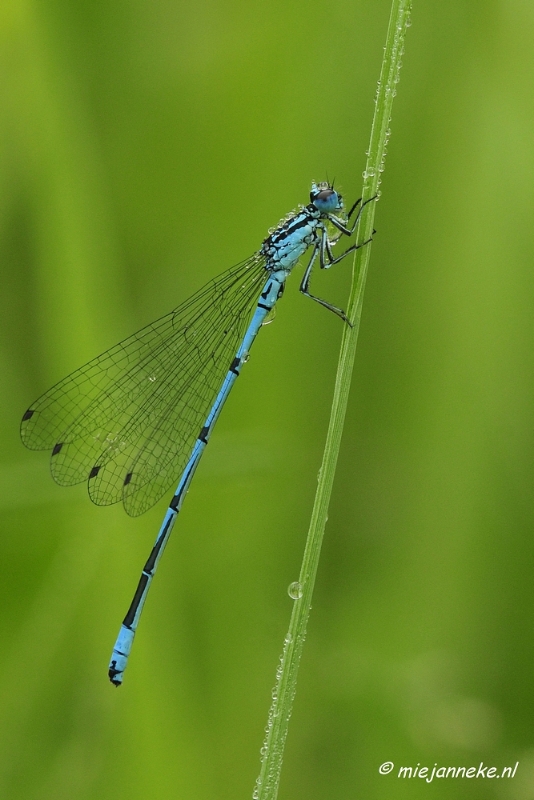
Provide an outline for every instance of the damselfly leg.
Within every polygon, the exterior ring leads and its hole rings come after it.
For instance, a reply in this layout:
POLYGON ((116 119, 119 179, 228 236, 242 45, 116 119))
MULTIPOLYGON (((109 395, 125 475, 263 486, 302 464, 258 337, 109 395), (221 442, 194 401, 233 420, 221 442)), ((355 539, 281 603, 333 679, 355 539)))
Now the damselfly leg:
MULTIPOLYGON (((359 244, 354 244, 338 257, 334 257, 331 247, 338 242, 343 235, 351 236, 356 229, 363 210, 367 204, 376 199, 376 195, 360 205, 355 219, 351 227, 346 226, 343 221, 333 215, 328 215, 328 220, 341 232, 330 241, 326 227, 323 227, 320 233, 320 240, 316 243, 299 288, 301 293, 317 302, 338 316, 352 328, 351 323, 343 310, 316 296, 312 295, 309 291, 309 285, 313 268, 317 255, 319 254, 321 269, 328 268, 341 261, 350 253, 372 242, 372 237, 359 244)), ((361 201, 361 197, 354 203, 347 216, 348 221, 361 201)))

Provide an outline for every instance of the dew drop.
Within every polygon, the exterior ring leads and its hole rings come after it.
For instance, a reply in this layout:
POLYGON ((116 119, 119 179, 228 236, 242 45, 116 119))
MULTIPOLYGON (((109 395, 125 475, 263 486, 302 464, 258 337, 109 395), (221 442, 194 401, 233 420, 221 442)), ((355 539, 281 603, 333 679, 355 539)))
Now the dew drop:
POLYGON ((264 319, 261 324, 264 326, 268 325, 273 322, 274 319, 276 315, 276 307, 273 306, 267 313, 266 317, 264 319))
POLYGON ((303 593, 302 585, 297 581, 290 583, 288 589, 288 593, 291 598, 297 600, 302 597, 303 593))

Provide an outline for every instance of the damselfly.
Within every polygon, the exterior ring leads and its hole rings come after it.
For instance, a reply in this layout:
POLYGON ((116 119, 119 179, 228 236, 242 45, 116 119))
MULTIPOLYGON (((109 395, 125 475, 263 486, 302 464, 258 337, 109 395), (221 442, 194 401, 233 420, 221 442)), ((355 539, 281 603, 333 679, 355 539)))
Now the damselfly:
POLYGON ((146 511, 178 480, 177 486, 115 644, 108 669, 112 684, 120 686, 148 590, 186 493, 224 403, 246 359, 258 331, 282 295, 287 277, 309 247, 313 250, 299 290, 349 323, 344 311, 309 293, 310 275, 318 257, 321 268, 329 268, 369 241, 353 245, 336 258, 332 249, 342 236, 354 234, 364 205, 358 200, 346 215, 341 195, 328 183, 312 183, 309 204, 290 214, 271 232, 255 255, 214 279, 176 309, 110 349, 53 386, 24 413, 21 425, 22 442, 30 449, 51 451, 51 473, 56 482, 65 486, 87 481, 90 499, 99 506, 122 502, 126 512, 134 517, 146 511))

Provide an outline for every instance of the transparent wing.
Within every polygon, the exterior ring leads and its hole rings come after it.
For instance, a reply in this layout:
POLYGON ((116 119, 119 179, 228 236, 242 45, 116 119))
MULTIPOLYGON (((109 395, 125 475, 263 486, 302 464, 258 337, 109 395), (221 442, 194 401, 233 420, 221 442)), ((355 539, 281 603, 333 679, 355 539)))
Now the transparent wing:
POLYGON ((267 276, 264 259, 255 255, 210 282, 178 308, 124 340, 63 379, 37 400, 24 414, 21 425, 21 439, 28 448, 39 450, 51 449, 51 470, 54 480, 63 486, 88 481, 90 498, 99 506, 121 502, 132 517, 144 513, 177 481, 185 466, 201 427, 218 392, 249 322, 252 310, 267 276))

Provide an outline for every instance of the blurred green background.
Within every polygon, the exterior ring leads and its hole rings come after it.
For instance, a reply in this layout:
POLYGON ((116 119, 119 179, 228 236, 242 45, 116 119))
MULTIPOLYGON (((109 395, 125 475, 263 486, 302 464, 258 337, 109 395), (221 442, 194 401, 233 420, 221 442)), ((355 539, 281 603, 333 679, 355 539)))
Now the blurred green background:
MULTIPOLYGON (((349 200, 359 195, 390 0, 208 2, 5 0, 0 13, 1 156, 1 526, 0 797, 12 800, 170 800, 234 800, 251 796, 277 662, 292 606, 286 588, 297 576, 324 442, 341 331, 340 320, 299 295, 297 274, 290 282, 274 323, 263 331, 212 438, 153 587, 122 690, 113 689, 105 677, 111 647, 166 505, 130 520, 120 508, 96 509, 82 487, 59 489, 48 476, 47 455, 25 451, 18 438, 19 417, 37 395, 89 358, 178 304, 208 279, 252 253, 279 218, 307 198, 310 180, 335 177, 349 200)), ((534 6, 530 0, 415 0, 379 205, 355 376, 281 786, 279 800, 336 800, 447 797, 534 799, 534 542, 533 529, 534 251, 534 6), (398 780, 399 765, 479 765, 520 765, 514 780, 398 780), (385 760, 397 765, 388 777, 377 772, 385 760)), ((350 281, 349 263, 317 276, 314 286, 325 297, 344 305, 350 281)))

